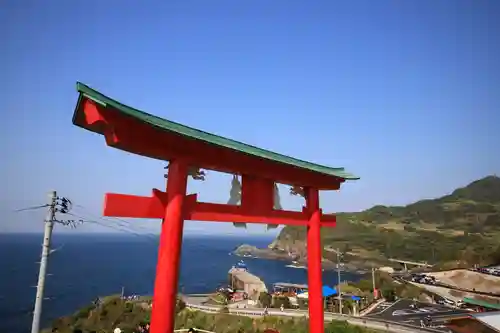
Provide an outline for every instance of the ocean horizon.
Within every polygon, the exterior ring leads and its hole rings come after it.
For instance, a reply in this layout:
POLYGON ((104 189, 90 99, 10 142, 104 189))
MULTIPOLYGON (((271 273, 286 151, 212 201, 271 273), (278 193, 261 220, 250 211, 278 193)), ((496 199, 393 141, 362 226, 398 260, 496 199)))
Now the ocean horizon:
MULTIPOLYGON (((52 249, 55 250, 49 258, 48 273, 45 290, 42 317, 42 327, 48 327, 54 319, 71 314, 93 301, 96 297, 121 293, 122 287, 127 295, 152 295, 155 275, 158 244, 158 236, 103 233, 98 234, 90 233, 59 233, 53 235, 52 249)), ((236 236, 197 235, 189 234, 184 236, 180 271, 179 291, 188 294, 213 292, 218 286, 227 285, 228 271, 238 261, 243 259, 247 265, 250 272, 260 277, 271 290, 274 283, 283 282, 307 284, 307 270, 287 267, 290 263, 285 261, 251 258, 241 258, 230 254, 238 245, 247 244, 259 247, 265 247, 271 243, 274 238, 266 235, 236 236)), ((0 332, 21 333, 30 329, 37 282, 42 239, 44 235, 33 233, 0 233, 0 263, 2 270, 0 288, 0 332)), ((323 271, 323 281, 325 285, 333 286, 337 285, 337 273, 333 271, 323 271)), ((341 280, 358 280, 361 276, 343 271, 341 280)))

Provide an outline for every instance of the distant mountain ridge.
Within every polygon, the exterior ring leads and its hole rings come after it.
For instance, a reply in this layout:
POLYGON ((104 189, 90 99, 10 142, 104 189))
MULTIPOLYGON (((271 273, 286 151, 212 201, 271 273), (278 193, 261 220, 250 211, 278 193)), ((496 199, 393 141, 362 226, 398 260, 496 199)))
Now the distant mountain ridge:
POLYGON ((495 176, 489 176, 482 179, 475 181, 464 187, 457 189, 450 194, 436 199, 429 199, 423 200, 404 206, 375 206, 365 211, 358 213, 340 213, 341 216, 345 215, 351 218, 364 220, 367 222, 378 223, 399 222, 405 224, 428 224, 447 225, 459 230, 468 230, 474 225, 481 223, 494 227, 496 226, 500 227, 500 178, 495 176))
POLYGON ((493 202, 500 203, 500 177, 492 175, 473 182, 463 188, 456 189, 451 195, 445 196, 441 199, 448 200, 467 199, 482 202, 493 202))
MULTIPOLYGON (((323 228, 322 235, 325 248, 339 248, 353 257, 380 259, 391 257, 403 257, 409 259, 441 262, 442 261, 459 260, 480 261, 489 256, 492 250, 497 248, 500 243, 500 178, 496 176, 489 176, 473 182, 466 186, 455 190, 450 194, 439 198, 423 200, 404 206, 388 206, 378 205, 362 212, 350 213, 338 213, 337 228, 323 228)), ((305 228, 286 226, 270 246, 305 255, 305 228)), ((325 257, 329 256, 329 251, 325 251, 325 257)))

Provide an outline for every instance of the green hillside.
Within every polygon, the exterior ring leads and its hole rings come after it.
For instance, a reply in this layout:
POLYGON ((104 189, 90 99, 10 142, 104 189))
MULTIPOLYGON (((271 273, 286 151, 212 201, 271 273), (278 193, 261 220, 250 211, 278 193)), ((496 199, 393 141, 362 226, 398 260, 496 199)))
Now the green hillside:
MULTIPOLYGON (((118 296, 109 296, 101 299, 100 304, 92 304, 79 310, 72 315, 59 318, 53 321, 49 328, 45 329, 42 333, 56 332, 61 333, 112 333, 118 326, 123 333, 129 333, 138 332, 137 328, 150 322, 151 308, 151 298, 143 297, 137 300, 123 300, 118 296)), ((274 328, 281 332, 290 332, 303 333, 308 332, 308 321, 304 318, 267 316, 262 318, 254 318, 232 315, 222 311, 218 313, 206 313, 185 308, 185 303, 179 300, 176 311, 175 329, 181 329, 196 328, 221 333, 234 333, 238 332, 251 333, 258 333, 263 332, 268 328, 274 328)), ((341 332, 350 333, 377 333, 373 330, 351 325, 344 321, 333 321, 325 325, 325 333, 341 332)))
MULTIPOLYGON (((337 228, 323 228, 322 235, 325 248, 324 254, 327 258, 334 257, 334 253, 328 250, 332 248, 339 248, 352 260, 369 258, 382 261, 387 258, 409 259, 439 263, 459 260, 466 263, 489 263, 497 260, 496 254, 500 241, 500 177, 490 176, 474 182, 463 188, 459 188, 449 195, 440 198, 416 202, 406 206, 376 206, 358 213, 338 213, 337 228)), ((277 247, 304 254, 303 243, 305 236, 305 227, 286 227, 282 230, 274 244, 277 247)))

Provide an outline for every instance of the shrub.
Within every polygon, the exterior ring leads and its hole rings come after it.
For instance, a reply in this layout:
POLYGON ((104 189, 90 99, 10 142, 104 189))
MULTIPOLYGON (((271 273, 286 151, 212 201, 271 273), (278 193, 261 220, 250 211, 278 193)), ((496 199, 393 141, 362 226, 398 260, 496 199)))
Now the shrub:
POLYGON ((276 308, 280 308, 283 305, 284 308, 287 309, 291 308, 291 304, 289 298, 285 296, 279 296, 274 298, 272 303, 272 307, 276 308))
POLYGON ((272 297, 269 293, 265 292, 261 292, 259 295, 259 301, 262 307, 271 307, 272 301, 272 297))
POLYGON ((303 310, 307 310, 308 308, 308 301, 304 299, 300 298, 297 299, 298 303, 299 309, 303 310))
POLYGON ((90 305, 81 309, 76 313, 75 317, 78 319, 84 319, 88 318, 89 315, 91 311, 95 308, 94 305, 90 305))
POLYGON ((176 309, 176 313, 178 313, 185 309, 186 308, 186 304, 180 297, 177 301, 176 309))
POLYGON ((396 296, 395 290, 391 288, 385 288, 382 290, 382 294, 383 296, 386 300, 391 302, 395 300, 396 296))

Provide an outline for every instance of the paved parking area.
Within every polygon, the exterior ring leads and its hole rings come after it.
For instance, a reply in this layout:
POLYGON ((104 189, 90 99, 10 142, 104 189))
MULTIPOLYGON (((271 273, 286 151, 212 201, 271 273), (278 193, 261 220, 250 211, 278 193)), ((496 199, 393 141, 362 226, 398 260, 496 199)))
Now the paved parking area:
POLYGON ((367 316, 373 316, 373 315, 381 313, 387 309, 393 306, 394 303, 392 302, 382 302, 382 303, 375 307, 367 316))
POLYGON ((444 332, 449 332, 449 329, 442 326, 447 319, 458 316, 462 316, 471 313, 465 310, 451 308, 441 305, 431 304, 418 302, 414 302, 410 300, 399 300, 392 303, 385 302, 376 307, 367 317, 377 318, 391 321, 404 323, 417 326, 420 326, 420 321, 424 319, 427 315, 431 317, 433 326, 437 326, 436 328, 440 328, 444 332), (416 308, 410 308, 413 303, 417 304, 416 308))

